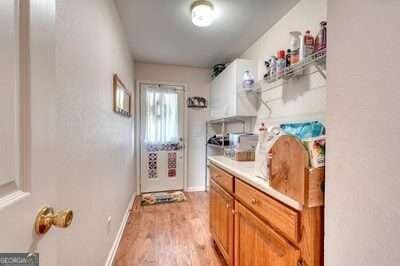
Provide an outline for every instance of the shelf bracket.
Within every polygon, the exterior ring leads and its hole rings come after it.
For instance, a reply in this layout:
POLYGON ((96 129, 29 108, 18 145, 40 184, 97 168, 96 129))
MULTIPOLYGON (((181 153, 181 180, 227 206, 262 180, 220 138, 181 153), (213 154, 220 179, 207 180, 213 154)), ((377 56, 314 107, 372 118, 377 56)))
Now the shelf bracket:
POLYGON ((315 67, 322 77, 326 80, 327 80, 327 76, 324 72, 322 67, 317 63, 313 65, 315 65, 315 67))

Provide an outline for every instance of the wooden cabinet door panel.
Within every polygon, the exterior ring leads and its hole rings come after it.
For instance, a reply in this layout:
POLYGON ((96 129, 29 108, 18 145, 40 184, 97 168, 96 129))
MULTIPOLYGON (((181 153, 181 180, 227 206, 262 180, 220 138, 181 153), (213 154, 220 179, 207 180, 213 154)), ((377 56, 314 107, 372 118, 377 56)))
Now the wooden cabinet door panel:
POLYGON ((209 168, 211 177, 213 181, 214 181, 226 191, 232 194, 233 192, 233 186, 234 180, 233 176, 227 173, 221 169, 211 164, 210 163, 209 168))
POLYGON ((245 183, 235 178, 235 194, 240 201, 267 222, 280 232, 288 239, 295 243, 299 241, 300 216, 298 212, 285 206, 285 205, 245 183))
POLYGON ((235 200, 235 245, 234 249, 235 259, 235 266, 295 266, 299 260, 300 256, 299 250, 293 246, 286 240, 277 233, 269 226, 257 217, 249 210, 238 202, 235 200))
POLYGON ((210 198, 210 230, 213 238, 221 253, 225 259, 228 265, 232 265, 233 257, 233 235, 234 231, 233 224, 233 206, 234 202, 232 197, 220 187, 213 181, 211 179, 210 198))

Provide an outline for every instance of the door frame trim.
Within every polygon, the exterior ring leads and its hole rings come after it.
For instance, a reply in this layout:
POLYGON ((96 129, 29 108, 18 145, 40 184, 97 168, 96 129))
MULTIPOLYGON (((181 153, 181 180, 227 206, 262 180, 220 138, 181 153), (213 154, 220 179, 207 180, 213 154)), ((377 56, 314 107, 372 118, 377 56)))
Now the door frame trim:
POLYGON ((184 131, 183 129, 184 149, 184 162, 183 185, 183 190, 187 192, 188 186, 188 138, 187 140, 188 132, 188 125, 187 121, 188 113, 188 109, 186 104, 187 100, 187 90, 188 86, 184 83, 180 83, 160 81, 148 80, 136 80, 135 99, 135 138, 135 153, 137 154, 136 159, 136 174, 137 178, 136 187, 137 194, 141 194, 141 140, 141 103, 141 84, 153 84, 169 86, 175 86, 182 87, 184 96, 183 103, 183 123, 184 131))

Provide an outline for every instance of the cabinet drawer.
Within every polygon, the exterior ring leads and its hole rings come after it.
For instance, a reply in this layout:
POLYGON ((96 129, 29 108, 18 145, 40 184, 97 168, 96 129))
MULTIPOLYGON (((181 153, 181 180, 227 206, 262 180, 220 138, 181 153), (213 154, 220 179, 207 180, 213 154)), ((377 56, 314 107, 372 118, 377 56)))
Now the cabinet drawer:
POLYGON ((267 195, 239 180, 235 178, 235 194, 240 201, 246 205, 274 228, 290 240, 297 243, 299 240, 299 226, 300 220, 299 213, 294 210, 287 207, 281 203, 267 195))
POLYGON ((210 175, 211 177, 214 181, 228 192, 232 194, 233 192, 233 176, 230 175, 224 171, 215 166, 211 164, 209 165, 210 175))

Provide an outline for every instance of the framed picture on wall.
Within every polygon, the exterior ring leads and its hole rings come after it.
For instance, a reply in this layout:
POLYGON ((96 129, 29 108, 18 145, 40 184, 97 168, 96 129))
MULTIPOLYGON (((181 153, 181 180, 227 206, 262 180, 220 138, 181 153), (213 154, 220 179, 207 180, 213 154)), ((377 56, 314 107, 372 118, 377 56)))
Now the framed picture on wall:
POLYGON ((113 79, 113 106, 114 112, 124 116, 129 117, 131 116, 131 95, 129 91, 124 84, 120 79, 117 74, 114 74, 113 79))

